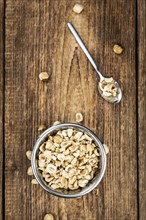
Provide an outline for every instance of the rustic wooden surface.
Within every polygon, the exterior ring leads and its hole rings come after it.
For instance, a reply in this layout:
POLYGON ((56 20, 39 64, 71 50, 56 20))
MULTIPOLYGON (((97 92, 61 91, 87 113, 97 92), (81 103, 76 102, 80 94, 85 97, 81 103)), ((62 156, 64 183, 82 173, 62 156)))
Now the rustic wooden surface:
POLYGON ((2 220, 3 212, 3 202, 4 195, 3 191, 4 185, 4 174, 4 168, 3 170, 4 163, 3 159, 4 153, 3 143, 4 143, 4 107, 4 43, 3 45, 4 39, 4 4, 3 0, 0 0, 0 36, 0 141, 0 174, 1 172, 0 179, 0 220, 2 220))
POLYGON ((11 220, 41 220, 46 213, 52 213, 56 220, 132 220, 140 219, 145 220, 146 192, 144 183, 146 166, 145 149, 145 139, 146 105, 144 97, 146 93, 145 88, 141 89, 145 84, 145 68, 144 64, 145 56, 145 18, 146 14, 144 1, 129 0, 128 5, 126 0, 114 1, 83 0, 78 2, 84 3, 84 10, 79 16, 71 11, 76 1, 64 0, 60 1, 54 0, 31 1, 17 0, 6 0, 5 3, 1 0, 0 5, 1 18, 0 23, 0 67, 1 71, 0 86, 0 138, 5 141, 4 147, 1 140, 0 156, 1 160, 0 169, 2 174, 0 178, 1 191, 0 198, 3 198, 3 203, 0 199, 1 219, 11 220), (26 151, 33 148, 34 143, 40 133, 36 130, 40 124, 45 123, 49 128, 56 119, 62 122, 75 122, 75 113, 80 111, 84 114, 83 124, 93 130, 103 142, 109 144, 110 152, 107 159, 107 169, 103 180, 99 186, 99 194, 96 196, 96 190, 81 198, 75 199, 63 199, 49 195, 38 185, 31 185, 31 177, 27 176, 26 171, 30 164, 25 155, 26 151), (66 26, 67 21, 72 22, 77 29, 96 61, 101 72, 118 80, 123 90, 123 101, 117 105, 112 105, 104 101, 97 92, 97 83, 98 79, 92 67, 70 33, 66 26), (112 51, 112 46, 117 42, 125 48, 123 54, 119 56, 112 51), (51 75, 49 82, 41 82, 38 77, 41 71, 48 71, 51 75), (3 71, 3 65, 5 61, 5 75, 3 71), (3 155, 6 159, 3 165, 3 155), (4 173, 1 169, 5 166, 4 173), (4 60, 4 48, 5 50, 5 60, 4 60), (3 181, 3 172, 5 177, 3 181))
POLYGON ((145 66, 146 49, 146 1, 143 1, 143 4, 138 3, 138 52, 139 50, 138 57, 137 69, 138 75, 138 106, 138 120, 139 124, 138 129, 138 149, 139 155, 138 153, 139 171, 139 176, 138 174, 139 180, 139 203, 140 205, 139 210, 139 214, 140 220, 142 220, 146 219, 146 97, 146 64, 145 66))

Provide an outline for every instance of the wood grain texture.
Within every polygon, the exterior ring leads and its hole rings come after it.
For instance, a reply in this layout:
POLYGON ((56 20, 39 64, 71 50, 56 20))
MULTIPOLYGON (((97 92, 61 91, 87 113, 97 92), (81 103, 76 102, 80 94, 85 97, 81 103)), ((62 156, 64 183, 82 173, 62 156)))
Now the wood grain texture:
POLYGON ((145 25, 146 17, 146 2, 144 1, 138 1, 137 17, 138 21, 138 26, 137 30, 138 38, 138 69, 138 107, 139 105, 138 112, 138 120, 139 124, 138 131, 138 138, 139 168, 139 214, 140 220, 145 220, 146 218, 146 68, 145 64, 146 50, 146 23, 145 25))
POLYGON ((3 140, 4 130, 3 122, 4 120, 4 1, 2 0, 0 0, 0 141, 0 174, 1 172, 0 179, 0 220, 4 219, 3 218, 3 198, 4 194, 3 183, 4 178, 3 173, 3 151, 4 147, 3 144, 4 138, 3 140))
POLYGON ((134 0, 129 1, 127 5, 127 0, 115 1, 105 1, 91 0, 81 1, 84 5, 84 11, 79 16, 71 11, 76 1, 70 1, 64 0, 60 1, 46 0, 38 1, 6 0, 6 73, 5 80, 6 90, 5 131, 6 167, 5 171, 6 179, 6 185, 5 218, 15 220, 19 219, 30 220, 42 219, 46 212, 51 212, 58 220, 118 220, 137 220, 137 169, 136 154, 137 150, 136 145, 136 93, 135 50, 135 10, 136 4, 134 0), (56 119, 65 122, 75 122, 75 113, 80 111, 84 114, 84 124, 95 132, 103 142, 107 143, 110 147, 110 152, 107 159, 107 168, 105 176, 99 187, 99 195, 97 196, 95 190, 89 194, 81 198, 69 200, 58 198, 48 194, 38 185, 31 185, 31 178, 27 176, 26 171, 30 163, 25 156, 26 150, 32 149, 35 141, 39 134, 37 128, 40 124, 45 123, 50 127, 56 119), (108 76, 112 76, 120 82, 124 96, 121 104, 115 106, 103 101, 97 91, 97 83, 98 79, 92 67, 66 27, 68 21, 72 22, 77 29, 96 61, 102 73, 108 76), (112 48, 114 43, 119 43, 125 48, 124 53, 120 56, 113 53, 112 48), (44 83, 39 80, 38 76, 41 71, 48 71, 51 75, 50 80, 44 83))

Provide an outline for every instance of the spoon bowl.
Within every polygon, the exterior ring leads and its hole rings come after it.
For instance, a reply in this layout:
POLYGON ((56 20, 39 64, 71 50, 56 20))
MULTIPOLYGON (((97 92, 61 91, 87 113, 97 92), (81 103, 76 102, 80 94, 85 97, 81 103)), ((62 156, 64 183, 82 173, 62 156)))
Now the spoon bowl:
POLYGON ((102 97, 103 98, 107 101, 114 104, 115 102, 115 104, 120 102, 122 98, 122 92, 120 87, 117 81, 114 82, 114 83, 117 89, 117 96, 116 97, 110 96, 108 97, 103 95, 103 91, 101 90, 99 84, 98 86, 98 90, 100 94, 102 97))

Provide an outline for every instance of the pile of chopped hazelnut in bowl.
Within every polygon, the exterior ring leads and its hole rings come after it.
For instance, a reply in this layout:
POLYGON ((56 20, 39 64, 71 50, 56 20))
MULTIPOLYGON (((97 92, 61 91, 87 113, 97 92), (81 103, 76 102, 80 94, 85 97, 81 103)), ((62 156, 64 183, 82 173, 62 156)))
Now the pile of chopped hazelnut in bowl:
POLYGON ((90 191, 98 185, 104 174, 106 165, 106 157, 103 145, 100 142, 96 135, 88 129, 83 126, 75 124, 60 124, 50 128, 43 133, 38 140, 35 145, 32 156, 32 166, 34 174, 40 185, 50 193, 60 196, 65 197, 77 197, 85 194, 90 191))

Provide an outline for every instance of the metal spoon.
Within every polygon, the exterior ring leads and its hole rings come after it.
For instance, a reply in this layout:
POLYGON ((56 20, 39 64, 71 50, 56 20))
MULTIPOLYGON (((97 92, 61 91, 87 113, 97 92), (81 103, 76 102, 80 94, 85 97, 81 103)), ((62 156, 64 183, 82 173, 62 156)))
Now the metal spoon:
MULTIPOLYGON (((69 29, 82 49, 85 54, 94 68, 97 74, 99 75, 100 81, 101 82, 106 79, 100 72, 98 69, 96 64, 94 60, 87 49, 81 38, 74 27, 71 23, 67 23, 67 25, 69 29)), ((111 103, 119 103, 121 101, 122 97, 122 92, 118 83, 118 82, 115 81, 114 84, 117 89, 117 93, 116 97, 111 96, 107 97, 108 96, 103 95, 103 91, 100 88, 98 84, 98 87, 99 92, 103 98, 107 101, 111 103)))

